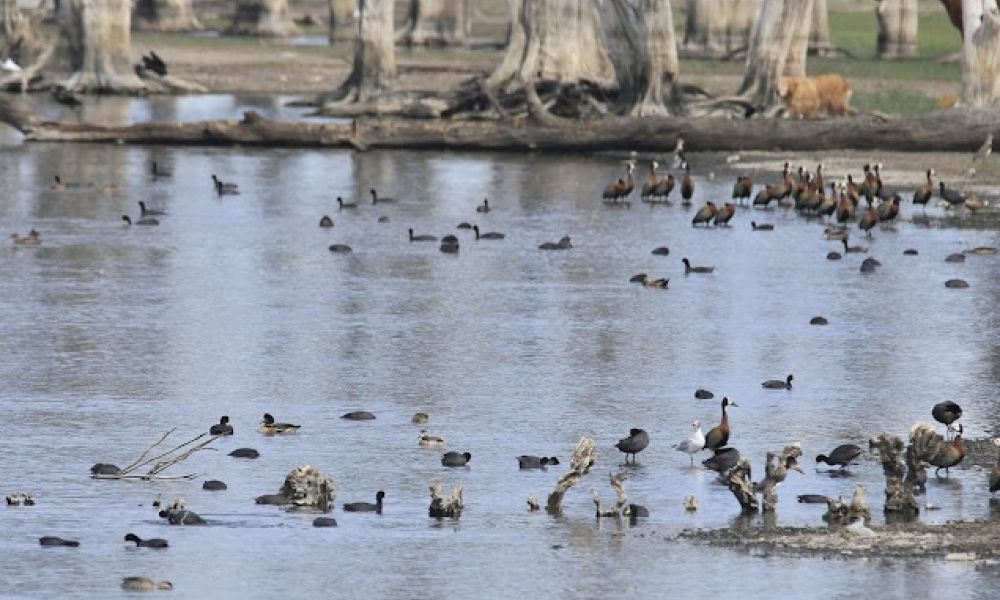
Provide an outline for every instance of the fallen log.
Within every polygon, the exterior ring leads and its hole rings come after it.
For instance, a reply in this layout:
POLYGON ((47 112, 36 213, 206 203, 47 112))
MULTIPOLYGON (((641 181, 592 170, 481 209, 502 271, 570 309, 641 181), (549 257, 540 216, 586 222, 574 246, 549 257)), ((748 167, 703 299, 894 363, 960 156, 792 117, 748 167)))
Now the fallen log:
POLYGON ((636 118, 611 117, 585 121, 561 119, 540 123, 530 117, 510 120, 357 119, 349 123, 282 122, 267 119, 254 112, 245 113, 242 120, 215 120, 184 123, 143 123, 123 126, 44 121, 6 98, 0 98, 0 120, 20 131, 27 141, 200 145, 249 145, 254 146, 495 150, 522 151, 563 151, 632 150, 669 153, 681 136, 690 150, 737 151, 749 150, 804 151, 844 149, 914 151, 976 151, 990 132, 1000 139, 1000 123, 992 112, 952 110, 911 117, 884 117, 865 115, 844 119, 805 120, 656 117, 636 118))

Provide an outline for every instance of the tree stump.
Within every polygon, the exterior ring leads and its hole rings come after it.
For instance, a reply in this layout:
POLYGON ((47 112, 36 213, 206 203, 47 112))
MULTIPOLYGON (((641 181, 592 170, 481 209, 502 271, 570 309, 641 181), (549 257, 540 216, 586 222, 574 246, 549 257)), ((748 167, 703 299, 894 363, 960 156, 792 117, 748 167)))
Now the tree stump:
POLYGON ((292 508, 305 510, 309 509, 327 512, 336 494, 333 480, 310 465, 304 465, 292 470, 287 476, 278 494, 288 499, 292 508))
POLYGON ((231 35, 240 35, 270 37, 286 37, 300 34, 301 30, 295 25, 290 16, 287 0, 236 0, 233 20, 226 32, 231 35))
POLYGON ((54 51, 55 43, 48 40, 42 34, 40 28, 43 13, 41 9, 31 12, 30 16, 19 8, 17 0, 0 0, 0 56, 11 59, 23 69, 18 73, 7 73, 0 76, 0 89, 12 88, 19 91, 27 91, 28 83, 36 73, 46 66, 54 51))
POLYGON ((358 27, 358 0, 329 0, 329 24, 328 39, 331 44, 352 41, 356 39, 358 27))
POLYGON ((786 447, 780 454, 768 452, 765 468, 765 479, 755 485, 755 490, 763 495, 763 512, 772 512, 776 510, 778 504, 777 487, 786 479, 789 469, 794 469, 802 473, 802 469, 797 460, 802 454, 801 448, 797 443, 786 447))
POLYGON ((751 479, 752 474, 749 459, 741 458, 739 462, 724 476, 724 481, 727 486, 739 503, 744 513, 756 513, 759 508, 755 487, 751 479))
POLYGON ((901 439, 888 433, 883 433, 869 441, 870 451, 877 452, 880 457, 886 482, 884 512, 888 518, 907 520, 914 517, 919 513, 919 504, 914 494, 914 485, 906 481, 907 469, 902 457, 904 446, 901 439))
POLYGON ((618 27, 606 26, 608 45, 618 78, 618 103, 626 107, 630 116, 667 116, 677 107, 674 85, 679 76, 679 65, 670 0, 639 0, 636 10, 632 10, 626 0, 610 0, 614 15, 610 17, 618 27))
POLYGON ((170 32, 185 32, 201 30, 202 26, 194 13, 191 0, 138 0, 135 5, 133 17, 136 28, 142 30, 170 32))
POLYGON ((876 17, 878 26, 877 49, 878 58, 885 59, 910 58, 917 55, 918 9, 916 0, 880 0, 876 8, 876 17))
POLYGON ((962 90, 960 99, 963 106, 971 108, 994 108, 1000 106, 1000 17, 996 10, 984 10, 985 0, 964 0, 962 6, 963 39, 962 60, 962 90))
POLYGON ((429 516, 433 518, 451 518, 458 519, 464 507, 463 500, 463 490, 461 485, 456 486, 447 498, 443 496, 441 481, 436 483, 430 487, 431 495, 431 502, 429 508, 429 516))
POLYGON ((466 41, 466 14, 471 8, 468 0, 410 0, 407 25, 396 38, 399 43, 409 46, 463 46, 466 41))

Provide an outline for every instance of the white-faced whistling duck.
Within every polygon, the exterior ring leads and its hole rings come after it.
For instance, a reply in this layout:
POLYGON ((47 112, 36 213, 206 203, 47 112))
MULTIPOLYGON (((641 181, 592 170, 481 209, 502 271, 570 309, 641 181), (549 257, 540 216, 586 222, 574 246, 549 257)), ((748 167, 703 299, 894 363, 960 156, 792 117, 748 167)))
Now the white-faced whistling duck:
POLYGON ((734 204, 726 202, 722 208, 718 210, 714 216, 713 223, 716 226, 728 226, 729 222, 735 214, 736 208, 734 204))
POLYGON ((633 464, 635 464, 635 455, 645 449, 649 443, 649 438, 648 434, 645 430, 638 428, 631 428, 629 436, 621 439, 614 446, 625 454, 626 465, 628 462, 628 455, 631 454, 633 458, 633 464))
POLYGON ((733 187, 732 195, 732 199, 737 199, 740 204, 745 200, 749 200, 751 196, 753 183, 750 177, 746 176, 739 176, 733 187))
POLYGON ((790 373, 785 380, 768 380, 762 383, 761 386, 766 389, 783 389, 788 390, 792 389, 792 383, 794 376, 790 373))
POLYGON ((666 178, 660 179, 654 192, 653 196, 666 202, 669 200, 669 196, 675 186, 675 178, 672 174, 668 174, 666 178))
POLYGON ((711 221, 718 211, 718 209, 713 202, 709 201, 703 207, 698 210, 692 220, 692 225, 695 226, 700 223, 704 223, 707 227, 711 221))
POLYGON ((878 215, 876 210, 873 206, 869 208, 859 221, 859 229, 865 231, 867 237, 871 237, 871 230, 878 222, 878 215))
POLYGON ((50 189, 58 191, 62 191, 67 189, 66 184, 62 182, 61 178, 58 174, 53 176, 54 182, 50 185, 50 189))
POLYGON ((683 201, 682 204, 689 205, 693 196, 695 187, 694 181, 690 174, 690 167, 688 162, 684 161, 683 166, 685 174, 682 180, 681 191, 683 201))
POLYGON ((941 448, 935 456, 930 461, 931 465, 936 467, 935 473, 936 477, 940 469, 944 468, 947 474, 950 467, 958 465, 963 460, 967 451, 962 438, 964 428, 960 423, 958 427, 958 432, 953 441, 941 448))
POLYGON ((650 177, 642 187, 640 195, 641 198, 649 198, 654 196, 656 190, 659 182, 656 172, 658 165, 658 161, 652 160, 650 167, 650 177))
POLYGON ((712 273, 715 267, 707 266, 691 266, 690 262, 686 257, 681 260, 685 267, 685 274, 692 273, 712 273))
POLYGON ((845 192, 845 188, 841 187, 836 209, 835 213, 838 224, 844 225, 854 217, 856 209, 856 204, 850 200, 848 196, 845 192))
POLYGON ((912 199, 913 204, 919 204, 925 210, 927 204, 933 195, 934 189, 933 180, 934 170, 929 168, 926 172, 926 182, 915 190, 912 199))
POLYGON ((760 206, 767 208, 770 201, 776 199, 778 194, 777 189, 773 186, 769 185, 765 185, 765 187, 759 190, 752 203, 754 207, 760 206))
POLYGON ((825 463, 831 466, 840 466, 841 470, 845 470, 849 465, 864 452, 859 446, 851 444, 844 444, 835 448, 828 456, 824 454, 819 454, 815 459, 817 463, 825 463))
POLYGON ((884 200, 885 196, 883 194, 885 193, 882 179, 880 173, 881 163, 876 163, 873 168, 875 176, 876 192, 876 196, 880 199, 884 200))
POLYGON ((739 405, 725 396, 721 402, 722 414, 720 424, 709 431, 705 436, 705 449, 712 450, 718 450, 727 444, 730 434, 730 428, 727 410, 727 407, 731 406, 735 407, 739 405))
POLYGON ((634 188, 634 165, 630 162, 626 164, 627 174, 625 179, 620 179, 606 187, 603 193, 603 198, 615 202, 627 198, 634 188))
POLYGON ((860 186, 859 193, 863 195, 870 208, 873 204, 874 200, 877 196, 878 186, 876 177, 874 172, 871 168, 869 164, 865 164, 863 168, 864 172, 864 179, 860 186))
POLYGON ((899 215, 899 207, 901 199, 897 194, 893 194, 892 198, 878 205, 877 210, 878 219, 880 223, 890 223, 899 215))
POLYGON ((852 177, 849 173, 847 176, 847 186, 846 190, 847 196, 854 206, 856 208, 860 200, 860 188, 857 183, 853 181, 852 177))

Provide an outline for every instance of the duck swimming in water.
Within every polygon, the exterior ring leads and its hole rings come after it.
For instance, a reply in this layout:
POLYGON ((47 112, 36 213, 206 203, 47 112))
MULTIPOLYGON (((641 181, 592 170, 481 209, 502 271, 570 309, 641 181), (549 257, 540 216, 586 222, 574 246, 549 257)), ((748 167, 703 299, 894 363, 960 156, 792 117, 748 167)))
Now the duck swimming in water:
POLYGON ((264 413, 259 431, 265 435, 286 434, 296 433, 301 426, 288 423, 279 423, 275 422, 274 417, 269 413, 264 413))
POLYGON ((794 376, 790 373, 785 380, 768 380, 762 383, 761 386, 766 389, 784 389, 788 390, 792 389, 792 383, 794 376))

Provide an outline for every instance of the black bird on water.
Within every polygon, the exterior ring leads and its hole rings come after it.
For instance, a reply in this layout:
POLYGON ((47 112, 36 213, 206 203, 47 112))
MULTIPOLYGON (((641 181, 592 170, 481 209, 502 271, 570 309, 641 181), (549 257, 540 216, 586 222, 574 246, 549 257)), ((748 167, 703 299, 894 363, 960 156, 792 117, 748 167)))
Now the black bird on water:
POLYGON ((637 428, 631 428, 629 436, 618 441, 614 446, 626 455, 626 465, 628 462, 628 455, 631 454, 633 459, 633 464, 635 464, 635 455, 645 449, 649 443, 649 438, 648 434, 645 430, 637 428))

